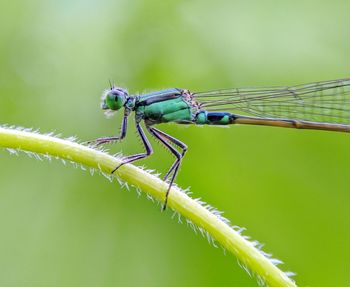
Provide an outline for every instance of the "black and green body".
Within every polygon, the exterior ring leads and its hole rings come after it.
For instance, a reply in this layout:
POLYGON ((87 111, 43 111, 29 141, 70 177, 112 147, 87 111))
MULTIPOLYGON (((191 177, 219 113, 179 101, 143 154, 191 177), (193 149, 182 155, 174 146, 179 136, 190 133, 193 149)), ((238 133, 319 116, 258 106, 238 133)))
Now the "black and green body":
POLYGON ((133 162, 151 155, 153 150, 141 126, 142 121, 149 133, 159 140, 177 158, 165 175, 163 180, 170 179, 163 209, 165 209, 169 192, 177 173, 182 160, 187 150, 187 145, 154 127, 155 124, 168 123, 206 125, 220 125, 241 124, 262 125, 293 128, 310 129, 350 132, 350 79, 334 80, 290 87, 277 87, 257 89, 232 89, 195 93, 182 89, 172 88, 135 96, 130 96, 125 89, 113 86, 103 94, 102 108, 108 112, 113 112, 123 108, 124 114, 120 136, 100 138, 96 140, 97 145, 124 139, 127 131, 128 118, 131 113, 135 114, 136 127, 145 148, 145 152, 125 157, 122 164, 115 168, 112 173, 116 171, 121 165, 133 162))
POLYGON ((196 103, 189 91, 174 88, 159 91, 157 92, 146 94, 136 97, 134 109, 136 113, 136 116, 142 118, 148 126, 149 125, 172 122, 183 124, 197 124, 201 125, 205 124, 214 125, 224 125, 231 124, 234 117, 232 114, 225 112, 209 112, 200 109, 199 103, 196 103))

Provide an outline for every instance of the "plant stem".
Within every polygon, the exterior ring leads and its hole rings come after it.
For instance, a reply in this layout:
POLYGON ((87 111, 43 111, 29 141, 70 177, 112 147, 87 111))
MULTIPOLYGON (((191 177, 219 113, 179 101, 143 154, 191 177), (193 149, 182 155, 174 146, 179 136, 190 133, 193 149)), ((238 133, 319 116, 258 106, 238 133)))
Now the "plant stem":
MULTIPOLYGON (((206 231, 226 249, 231 253, 260 279, 272 287, 289 286, 296 287, 295 283, 283 272, 279 269, 258 249, 249 241, 223 221, 216 215, 203 206, 197 201, 192 199, 177 187, 172 187, 169 195, 168 206, 192 222, 200 228, 206 231)), ((39 134, 35 132, 22 131, 17 129, 0 127, 0 147, 5 148, 17 149, 57 157, 78 163, 93 168, 98 169, 107 174, 109 174, 120 162, 120 160, 108 154, 74 142, 46 135, 39 134)), ((160 201, 163 203, 168 184, 157 177, 131 164, 126 164, 117 170, 116 174, 120 179, 138 188, 160 201)))

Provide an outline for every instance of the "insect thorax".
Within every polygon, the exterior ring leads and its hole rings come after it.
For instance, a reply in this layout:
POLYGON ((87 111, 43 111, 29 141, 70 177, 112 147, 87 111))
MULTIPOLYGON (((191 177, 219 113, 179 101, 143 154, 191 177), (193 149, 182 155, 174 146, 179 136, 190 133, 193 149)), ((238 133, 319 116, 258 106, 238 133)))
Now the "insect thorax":
POLYGON ((146 123, 150 125, 154 124, 171 122, 184 123, 192 123, 194 120, 198 110, 198 107, 194 101, 192 96, 190 92, 183 90, 180 94, 169 95, 169 97, 163 98, 165 97, 159 98, 159 102, 157 99, 153 98, 152 102, 146 105, 136 107, 137 113, 141 114, 146 123))

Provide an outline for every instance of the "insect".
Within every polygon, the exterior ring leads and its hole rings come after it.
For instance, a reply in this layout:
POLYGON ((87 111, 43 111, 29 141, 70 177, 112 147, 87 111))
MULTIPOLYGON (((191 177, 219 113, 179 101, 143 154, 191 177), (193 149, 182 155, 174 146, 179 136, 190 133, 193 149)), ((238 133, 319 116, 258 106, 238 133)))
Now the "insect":
POLYGON ((350 132, 350 78, 286 87, 279 87, 230 89, 216 90, 204 92, 191 92, 185 89, 172 88, 139 95, 129 95, 127 90, 113 85, 103 93, 101 108, 108 112, 114 112, 123 109, 124 115, 119 136, 98 138, 94 142, 98 145, 121 140, 126 136, 128 124, 128 118, 131 113, 135 114, 136 129, 141 138, 145 152, 124 157, 122 163, 116 167, 111 173, 113 173, 124 164, 133 162, 150 156, 153 152, 152 147, 141 125, 143 121, 147 131, 168 149, 176 158, 164 177, 164 181, 170 180, 162 209, 166 210, 169 192, 178 172, 182 160, 187 150, 186 144, 156 128, 156 124, 173 122, 179 124, 212 125, 221 125, 242 124, 271 126, 302 129, 311 129, 346 132, 350 132))

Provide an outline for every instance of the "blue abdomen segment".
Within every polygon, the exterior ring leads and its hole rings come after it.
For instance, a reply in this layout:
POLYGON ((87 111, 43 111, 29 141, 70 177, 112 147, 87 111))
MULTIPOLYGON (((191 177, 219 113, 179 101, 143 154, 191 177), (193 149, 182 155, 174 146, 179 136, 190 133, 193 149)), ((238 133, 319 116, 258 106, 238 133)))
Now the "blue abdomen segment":
POLYGON ((227 112, 214 112, 202 111, 197 114, 195 119, 195 123, 201 125, 224 125, 233 124, 236 117, 232 114, 227 112))

